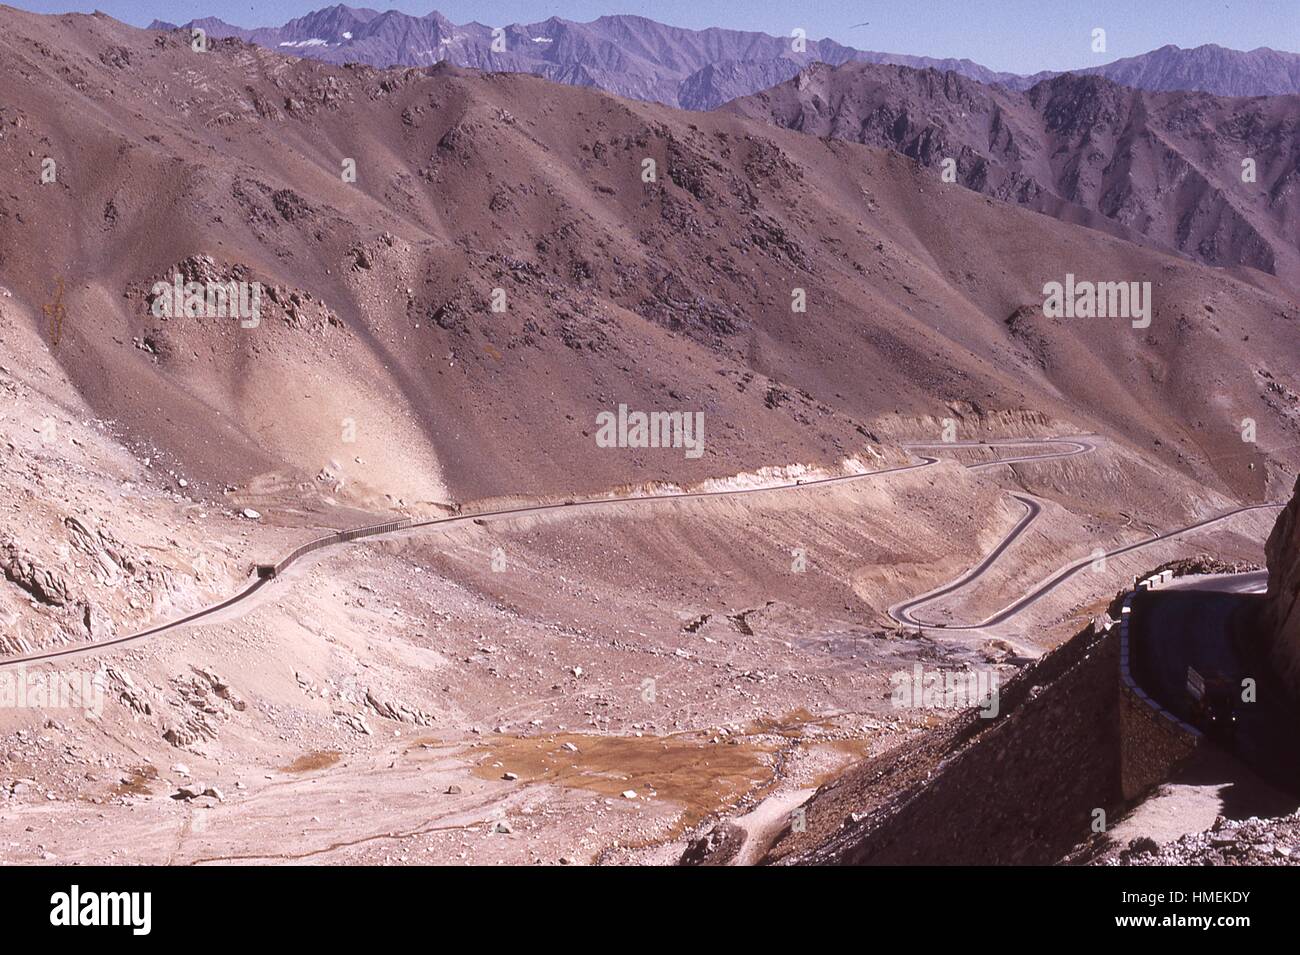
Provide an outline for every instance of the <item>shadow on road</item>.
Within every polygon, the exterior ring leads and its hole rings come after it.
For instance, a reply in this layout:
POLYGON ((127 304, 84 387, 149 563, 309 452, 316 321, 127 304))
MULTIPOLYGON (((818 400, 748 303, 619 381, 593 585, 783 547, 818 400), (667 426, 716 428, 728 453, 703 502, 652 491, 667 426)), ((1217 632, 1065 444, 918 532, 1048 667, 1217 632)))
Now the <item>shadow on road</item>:
MULTIPOLYGON (((1230 753, 1273 785, 1300 795, 1300 710, 1264 657, 1262 637, 1255 625, 1262 595, 1193 590, 1142 591, 1133 601, 1132 666, 1135 679, 1160 704, 1183 720, 1194 722, 1187 686, 1187 669, 1193 667, 1204 676, 1218 674, 1240 687, 1245 679, 1254 680, 1254 699, 1236 702, 1237 724, 1232 737, 1210 743, 1230 753)), ((1205 760, 1198 771, 1203 774, 1215 772, 1216 761, 1205 760)), ((1216 780, 1205 776, 1199 782, 1229 781, 1231 774, 1216 780)), ((1235 799, 1230 789, 1223 794, 1226 803, 1235 799)))

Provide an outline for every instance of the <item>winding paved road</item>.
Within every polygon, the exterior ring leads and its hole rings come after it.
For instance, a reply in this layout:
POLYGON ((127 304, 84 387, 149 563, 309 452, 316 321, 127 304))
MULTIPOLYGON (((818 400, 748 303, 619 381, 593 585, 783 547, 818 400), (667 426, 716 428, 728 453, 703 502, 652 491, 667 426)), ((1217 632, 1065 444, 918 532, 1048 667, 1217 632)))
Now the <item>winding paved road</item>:
MULTIPOLYGON (((500 509, 415 522, 394 530, 377 530, 389 526, 384 524, 353 530, 351 540, 337 542, 330 537, 319 539, 323 549, 369 538, 390 537, 435 527, 447 527, 466 522, 508 519, 560 510, 568 512, 586 509, 777 492, 871 479, 893 473, 922 469, 939 463, 940 458, 918 453, 919 462, 862 473, 752 487, 710 491, 672 492, 650 495, 583 500, 500 509)), ((0 669, 92 653, 127 644, 204 620, 251 597, 271 581, 260 577, 230 597, 186 615, 128 635, 0 660, 0 669)), ((967 466, 971 471, 1019 463, 1065 458, 1095 450, 1094 435, 1074 436, 983 442, 912 443, 901 445, 907 449, 982 447, 989 448, 1021 448, 1064 447, 1061 451, 1013 456, 967 466)), ((1026 507, 1027 513, 987 557, 951 583, 888 609, 895 621, 914 626, 931 626, 915 619, 910 611, 979 578, 1032 523, 1041 511, 1041 505, 1032 496, 1016 493, 1014 497, 1026 507)), ((1065 567, 1035 589, 982 622, 966 625, 950 625, 943 629, 958 631, 980 630, 1001 623, 1032 604, 1095 559, 1090 556, 1065 567)), ((1108 558, 1220 521, 1245 511, 1281 505, 1255 505, 1241 508, 1110 551, 1108 558)))
POLYGON ((1018 614, 1103 556, 1108 559, 1153 545, 1229 519, 1239 514, 1262 509, 1279 509, 1284 505, 1273 503, 1241 506, 1185 526, 1153 535, 1142 540, 1121 546, 1099 555, 1089 555, 1063 567, 1018 599, 980 622, 968 624, 928 624, 915 618, 912 611, 958 589, 983 574, 1038 516, 1042 507, 1028 495, 1014 494, 1016 498, 1028 508, 1028 513, 980 563, 949 584, 889 608, 888 615, 897 622, 912 626, 959 631, 981 630, 997 625, 1018 614))
MULTIPOLYGON (((434 527, 446 527, 467 522, 505 519, 562 510, 567 512, 600 507, 620 506, 773 492, 857 481, 905 471, 922 469, 939 463, 940 458, 918 454, 920 463, 901 465, 868 472, 754 487, 714 491, 672 492, 649 495, 570 501, 549 504, 533 505, 464 514, 415 522, 397 529, 380 533, 366 534, 366 528, 353 529, 353 540, 333 542, 333 535, 319 539, 329 546, 338 546, 358 540, 395 536, 434 527)), ((230 597, 183 616, 133 633, 95 642, 0 659, 0 669, 88 654, 119 646, 198 622, 251 597, 270 582, 272 578, 258 578, 230 597)))
MULTIPOLYGON (((1026 508, 1026 513, 999 543, 977 564, 949 583, 890 607, 887 611, 889 617, 901 624, 962 632, 983 630, 1001 623, 1020 613, 1101 557, 1109 559, 1221 522, 1242 513, 1262 509, 1278 509, 1283 505, 1275 503, 1242 506, 1179 528, 1154 534, 1142 540, 1120 546, 1101 555, 1093 554, 1064 566, 1015 601, 981 621, 967 624, 929 623, 917 619, 913 611, 960 589, 983 575, 1038 517, 1042 509, 1041 501, 1028 494, 1014 493, 1014 497, 1026 508)), ((1068 457, 1094 450, 1096 446, 1091 435, 1077 435, 1070 438, 1030 439, 992 443, 977 442, 939 443, 907 443, 904 448, 1041 446, 1048 444, 1068 445, 1070 449, 1059 453, 1011 457, 967 466, 970 471, 1017 463, 1068 457)))

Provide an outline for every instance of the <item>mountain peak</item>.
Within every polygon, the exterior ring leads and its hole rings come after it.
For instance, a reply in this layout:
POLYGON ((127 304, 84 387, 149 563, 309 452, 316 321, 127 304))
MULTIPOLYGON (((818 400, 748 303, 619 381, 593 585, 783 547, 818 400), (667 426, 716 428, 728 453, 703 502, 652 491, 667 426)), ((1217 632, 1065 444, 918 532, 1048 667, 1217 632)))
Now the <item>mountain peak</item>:
MULTIPOLYGON (((1150 90, 1201 90, 1223 96, 1300 94, 1300 55, 1264 48, 1243 52, 1208 43, 1188 50, 1172 44, 1096 67, 1022 75, 993 71, 966 58, 911 56, 855 49, 828 39, 809 40, 806 54, 791 54, 788 37, 723 28, 693 30, 668 25, 635 13, 609 14, 581 24, 555 15, 534 24, 456 24, 435 9, 422 16, 336 4, 306 14, 277 27, 244 29, 214 18, 191 21, 215 36, 235 36, 279 51, 335 63, 359 62, 382 67, 393 65, 424 66, 446 59, 467 67, 528 72, 579 85, 593 84, 618 95, 696 109, 710 109, 724 102, 719 96, 745 96, 793 75, 789 63, 825 62, 835 67, 851 60, 952 72, 975 81, 1021 91, 1066 72, 1076 76, 1099 75, 1126 86, 1150 90), (492 28, 505 26, 509 56, 492 49, 492 28), (711 64, 726 68, 707 72, 711 64)), ((175 28, 156 20, 151 29, 175 28)))

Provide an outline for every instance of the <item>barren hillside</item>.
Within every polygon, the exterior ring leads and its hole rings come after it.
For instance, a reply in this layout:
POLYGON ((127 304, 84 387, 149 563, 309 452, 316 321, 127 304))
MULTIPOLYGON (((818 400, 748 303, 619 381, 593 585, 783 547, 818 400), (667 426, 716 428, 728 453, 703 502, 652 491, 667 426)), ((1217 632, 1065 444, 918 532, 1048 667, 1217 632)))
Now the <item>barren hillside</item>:
POLYGON ((1293 95, 1236 99, 1195 92, 1146 93, 1097 76, 1067 74, 1042 81, 1023 93, 986 85, 951 72, 851 63, 834 68, 819 63, 779 86, 729 104, 726 110, 811 134, 897 150, 939 173, 945 159, 954 159, 956 180, 974 190, 1061 218, 1177 251, 1211 265, 1246 265, 1279 275, 1295 286, 1300 270, 1297 224, 1300 220, 1300 98, 1293 95))
POLYGON ((1265 493, 1267 453, 1294 454, 1298 403, 1284 363, 1298 311, 1285 286, 1256 272, 1217 272, 948 187, 904 157, 719 115, 688 115, 523 76, 465 73, 447 67, 386 73, 284 58, 231 39, 197 54, 177 35, 137 32, 102 16, 46 19, 10 11, 0 51, 5 87, 1 155, 11 183, 3 199, 0 263, 15 300, 37 315, 65 279, 67 317, 55 355, 94 408, 217 486, 253 479, 288 485, 340 464, 362 503, 427 502, 504 493, 525 485, 541 492, 723 474, 771 463, 837 459, 856 450, 885 419, 944 418, 952 401, 968 402, 967 430, 989 415, 1031 413, 1114 434, 1217 487, 1252 497, 1265 493), (145 300, 152 283, 175 273, 256 278, 271 290, 261 325, 154 318, 145 300), (705 411, 708 451, 698 460, 664 452, 589 455, 596 415, 619 405, 705 411), (1153 323, 1142 331, 1123 319, 1044 319, 1042 285, 1068 275, 1153 283, 1153 323), (1241 418, 1258 418, 1259 445, 1242 445, 1241 418), (57 182, 41 185, 43 158, 56 160, 57 182), (356 160, 357 183, 341 181, 345 159, 356 160), (355 424, 355 446, 339 444, 347 419, 355 424), (791 311, 797 288, 806 292, 807 312, 791 311), (654 181, 642 181, 646 159, 657 163, 654 181))

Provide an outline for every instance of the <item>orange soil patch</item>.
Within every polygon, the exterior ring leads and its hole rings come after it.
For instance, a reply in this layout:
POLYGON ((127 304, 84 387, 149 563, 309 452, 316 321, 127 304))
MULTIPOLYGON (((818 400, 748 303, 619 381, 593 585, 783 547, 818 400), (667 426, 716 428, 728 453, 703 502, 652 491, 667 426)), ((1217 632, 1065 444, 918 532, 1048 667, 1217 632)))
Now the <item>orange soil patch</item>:
POLYGON ((612 797, 633 789, 639 798, 662 799, 682 805, 685 815, 682 825, 688 826, 737 802, 745 794, 770 780, 772 747, 743 742, 715 744, 677 738, 556 734, 536 737, 498 737, 470 750, 475 756, 474 774, 482 778, 499 780, 506 771, 516 774, 521 781, 550 783, 571 788, 581 788, 612 797), (566 743, 576 746, 576 751, 563 748, 566 743))
POLYGON ((283 768, 281 772, 292 773, 303 773, 330 767, 339 761, 341 753, 337 751, 318 751, 305 754, 299 757, 287 767, 283 768))

